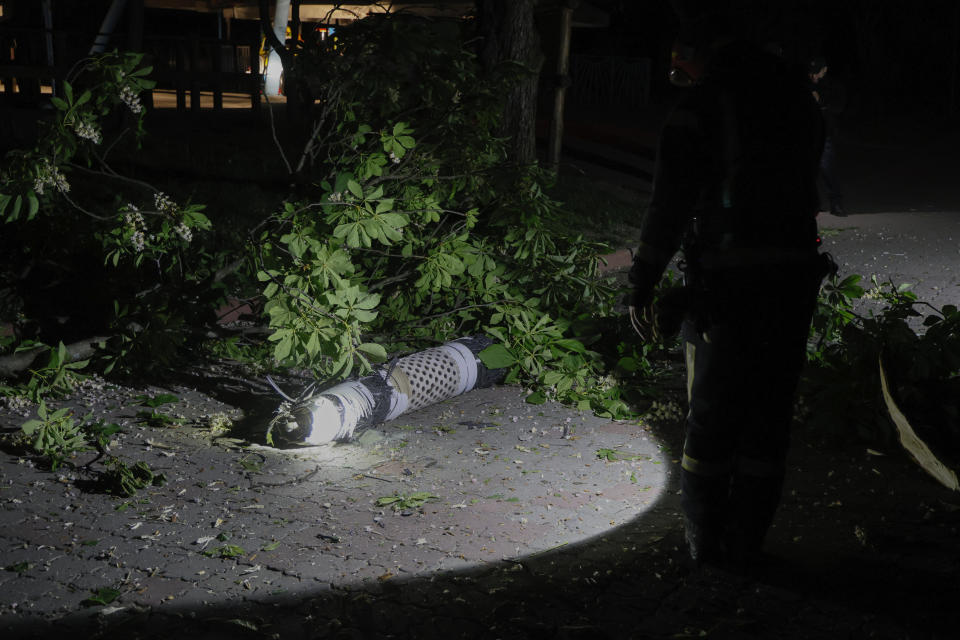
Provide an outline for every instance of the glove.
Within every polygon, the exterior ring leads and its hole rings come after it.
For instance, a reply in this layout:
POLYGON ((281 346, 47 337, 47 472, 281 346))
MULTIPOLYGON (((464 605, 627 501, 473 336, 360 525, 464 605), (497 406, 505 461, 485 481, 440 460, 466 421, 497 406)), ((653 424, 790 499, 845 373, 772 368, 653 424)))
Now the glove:
POLYGON ((690 290, 684 286, 673 286, 661 291, 661 292, 654 304, 654 324, 656 333, 664 338, 676 336, 679 332, 684 318, 691 305, 691 299, 690 290))
POLYGON ((657 271, 652 264, 639 260, 634 260, 630 271, 628 274, 628 280, 632 286, 632 289, 629 306, 637 308, 642 308, 647 306, 653 298, 653 294, 662 274, 662 270, 657 271))
POLYGON ((651 340, 656 340, 657 335, 655 323, 652 321, 653 315, 650 307, 636 307, 632 305, 629 308, 629 315, 631 326, 635 332, 643 342, 647 342, 651 340))

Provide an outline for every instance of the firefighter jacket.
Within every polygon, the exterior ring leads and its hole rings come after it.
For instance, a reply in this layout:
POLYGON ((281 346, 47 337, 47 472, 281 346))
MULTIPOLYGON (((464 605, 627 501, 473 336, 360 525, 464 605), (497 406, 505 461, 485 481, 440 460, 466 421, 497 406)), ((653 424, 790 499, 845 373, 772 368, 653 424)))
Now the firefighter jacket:
POLYGON ((732 43, 716 52, 703 78, 669 116, 661 133, 651 201, 641 226, 641 240, 629 278, 635 289, 635 301, 648 297, 683 240, 686 261, 703 260, 711 254, 721 260, 778 261, 800 253, 817 252, 816 215, 819 207, 817 179, 823 143, 823 121, 802 69, 789 67, 783 60, 749 43, 732 43), (687 240, 699 247, 695 256, 687 240))

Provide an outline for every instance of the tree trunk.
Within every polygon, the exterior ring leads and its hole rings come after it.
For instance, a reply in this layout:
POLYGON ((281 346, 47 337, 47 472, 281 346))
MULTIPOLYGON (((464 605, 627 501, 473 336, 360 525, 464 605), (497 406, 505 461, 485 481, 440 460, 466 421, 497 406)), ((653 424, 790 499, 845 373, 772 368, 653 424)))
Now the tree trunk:
POLYGON ((510 139, 509 160, 519 165, 530 165, 536 161, 536 141, 535 134, 538 78, 543 59, 539 44, 539 39, 534 22, 534 6, 537 0, 477 0, 480 33, 482 40, 480 61, 489 74, 505 63, 519 64, 521 71, 518 80, 506 95, 504 101, 503 117, 498 134, 510 139))
POLYGON ((277 40, 270 39, 271 49, 268 60, 264 91, 267 96, 280 96, 280 84, 282 71, 288 69, 285 43, 290 5, 290 0, 276 0, 272 27, 272 31, 277 40))
POLYGON ((302 120, 307 114, 307 107, 312 101, 303 95, 306 89, 305 84, 301 82, 299 72, 295 65, 296 34, 294 32, 294 43, 289 50, 285 45, 287 18, 291 5, 294 11, 294 21, 295 27, 299 22, 298 12, 301 0, 278 0, 272 19, 270 9, 270 0, 259 0, 259 21, 262 33, 271 47, 271 53, 267 67, 268 71, 263 93, 268 97, 278 95, 279 87, 279 78, 271 75, 269 71, 272 66, 275 72, 278 65, 282 67, 283 72, 284 94, 286 98, 286 112, 289 128, 294 130, 302 124, 302 120))
POLYGON ((566 89, 570 85, 569 70, 569 56, 572 26, 572 17, 574 9, 578 6, 579 0, 567 0, 560 6, 560 42, 557 53, 556 80, 554 90, 554 100, 548 144, 548 163, 554 171, 558 170, 561 156, 564 125, 564 112, 566 89))

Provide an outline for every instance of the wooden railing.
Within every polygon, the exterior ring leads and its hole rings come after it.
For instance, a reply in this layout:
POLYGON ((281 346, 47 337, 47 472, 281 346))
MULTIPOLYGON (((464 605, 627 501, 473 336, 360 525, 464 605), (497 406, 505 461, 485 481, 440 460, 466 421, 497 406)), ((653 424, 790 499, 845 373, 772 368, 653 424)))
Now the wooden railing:
POLYGON ((586 106, 599 104, 623 107, 638 107, 646 105, 649 101, 650 83, 650 60, 646 58, 632 58, 616 56, 570 55, 571 84, 568 95, 571 102, 586 106))
MULTIPOLYGON (((2 105, 32 106, 39 103, 44 89, 49 93, 57 80, 61 81, 69 70, 61 66, 54 66, 48 63, 47 44, 42 29, 4 28, 0 30, 0 101, 2 105)), ((60 59, 67 59, 61 55, 70 48, 69 34, 60 32, 52 35, 52 47, 55 61, 60 53, 60 59)))
POLYGON ((148 54, 155 70, 150 77, 157 81, 157 88, 172 90, 176 93, 176 107, 178 111, 186 111, 188 95, 190 111, 198 111, 202 108, 201 93, 212 93, 212 109, 219 110, 224 109, 223 96, 225 92, 248 96, 250 108, 256 110, 260 108, 261 77, 259 70, 259 42, 238 42, 210 38, 188 37, 147 37, 144 43, 144 49, 148 54))
MULTIPOLYGON (((144 39, 145 62, 153 66, 152 79, 157 81, 157 89, 175 93, 175 108, 179 111, 199 111, 208 103, 213 110, 224 109, 224 93, 240 95, 247 108, 259 110, 262 79, 259 70, 259 45, 257 41, 244 42, 198 37, 148 37, 144 39)), ((52 32, 53 65, 49 64, 45 34, 41 29, 0 29, 0 106, 36 107, 46 100, 44 94, 56 93, 74 64, 85 56, 93 35, 58 31, 52 32)), ((155 108, 153 97, 150 93, 141 96, 148 109, 155 108)), ((123 49, 123 42, 111 43, 123 49)))

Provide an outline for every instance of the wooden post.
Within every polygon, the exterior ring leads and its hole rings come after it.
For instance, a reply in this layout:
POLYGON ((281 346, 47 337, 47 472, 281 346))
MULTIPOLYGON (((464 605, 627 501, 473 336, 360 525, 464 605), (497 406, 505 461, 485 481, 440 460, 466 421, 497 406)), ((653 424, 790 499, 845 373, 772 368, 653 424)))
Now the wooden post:
POLYGON ((51 0, 43 0, 42 5, 44 28, 44 37, 46 53, 46 60, 47 66, 54 70, 54 76, 51 80, 51 94, 57 96, 58 85, 55 68, 54 46, 53 35, 53 25, 51 0))
POLYGON ((191 101, 191 111, 195 113, 199 113, 201 109, 200 75, 199 68, 199 43, 196 36, 191 35, 189 38, 189 65, 190 79, 191 101))
POLYGON ((131 0, 127 6, 128 22, 128 42, 127 47, 129 51, 139 52, 143 50, 144 16, 144 0, 131 0))
POLYGON ((555 170, 559 170, 564 124, 564 108, 566 88, 569 84, 569 55, 572 27, 572 17, 574 9, 578 6, 580 0, 564 0, 560 10, 560 39, 557 56, 556 79, 554 91, 554 103, 548 143, 548 163, 555 170))
POLYGON ((177 112, 183 112, 186 108, 186 80, 187 74, 185 56, 185 51, 186 43, 182 38, 178 38, 173 42, 176 49, 176 58, 175 81, 177 112))
POLYGON ((954 10, 952 36, 952 59, 949 89, 949 96, 948 117, 952 118, 956 117, 956 113, 958 102, 958 71, 960 71, 960 5, 955 5, 954 10))
POLYGON ((261 106, 261 80, 259 66, 259 50, 260 44, 259 37, 256 37, 250 41, 249 50, 249 57, 250 73, 247 82, 247 86, 250 93, 251 107, 255 113, 259 113, 261 106))
POLYGON ((223 71, 222 58, 224 49, 222 40, 218 39, 214 42, 212 56, 213 103, 213 109, 220 112, 223 108, 223 71))

